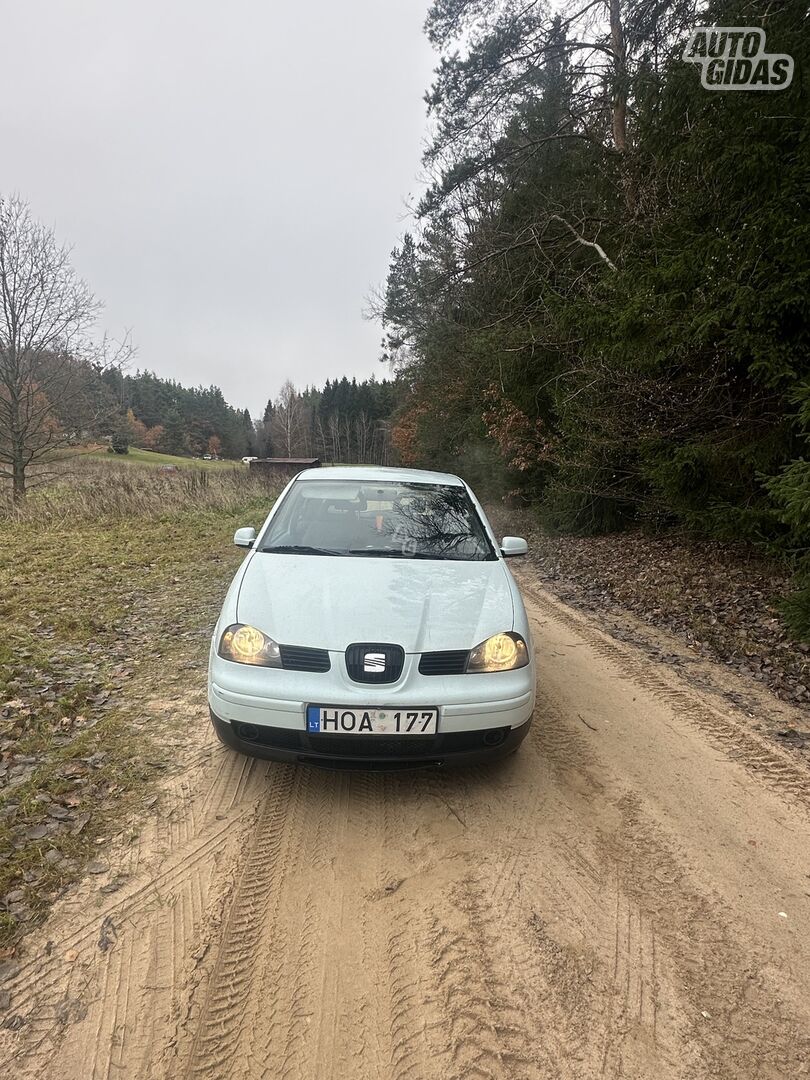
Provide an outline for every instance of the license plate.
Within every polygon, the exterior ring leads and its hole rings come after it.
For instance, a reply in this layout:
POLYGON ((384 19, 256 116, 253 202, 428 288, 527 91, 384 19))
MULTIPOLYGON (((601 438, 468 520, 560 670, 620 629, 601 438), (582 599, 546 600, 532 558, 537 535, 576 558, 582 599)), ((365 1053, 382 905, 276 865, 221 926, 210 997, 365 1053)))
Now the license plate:
POLYGON ((385 735, 433 735, 437 733, 438 708, 412 709, 349 708, 308 705, 306 714, 308 734, 385 735))

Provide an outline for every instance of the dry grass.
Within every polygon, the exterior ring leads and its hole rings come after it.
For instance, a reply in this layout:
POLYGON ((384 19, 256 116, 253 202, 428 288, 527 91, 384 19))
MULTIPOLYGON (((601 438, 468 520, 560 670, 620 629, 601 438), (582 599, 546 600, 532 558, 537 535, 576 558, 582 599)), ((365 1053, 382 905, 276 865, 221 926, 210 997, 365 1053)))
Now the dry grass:
POLYGON ((227 584, 245 552, 231 545, 234 528, 244 525, 260 526, 278 493, 245 472, 162 474, 153 469, 85 462, 80 471, 34 492, 20 509, 8 507, 0 526, 0 712, 0 958, 14 951, 26 930, 41 920, 52 900, 79 876, 86 860, 102 857, 106 843, 133 815, 136 821, 161 770, 171 764, 166 732, 173 720, 152 715, 148 702, 197 695, 202 701, 193 722, 207 725, 204 697, 207 645, 227 584))
POLYGON ((119 521, 125 519, 154 520, 186 511, 231 511, 271 495, 266 481, 244 470, 207 471, 195 469, 173 472, 164 472, 145 466, 86 459, 53 477, 50 482, 35 485, 22 503, 16 506, 12 503, 9 490, 3 491, 0 500, 0 523, 27 523, 50 526, 81 522, 119 521))

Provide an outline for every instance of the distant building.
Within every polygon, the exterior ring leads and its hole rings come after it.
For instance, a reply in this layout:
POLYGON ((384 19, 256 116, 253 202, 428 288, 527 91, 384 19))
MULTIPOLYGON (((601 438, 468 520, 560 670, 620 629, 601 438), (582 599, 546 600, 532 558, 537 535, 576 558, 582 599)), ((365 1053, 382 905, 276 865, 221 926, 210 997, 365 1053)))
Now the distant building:
POLYGON ((321 463, 320 458, 275 458, 254 459, 249 462, 249 468, 251 473, 263 475, 270 479, 282 478, 289 479, 306 469, 319 467, 321 463))

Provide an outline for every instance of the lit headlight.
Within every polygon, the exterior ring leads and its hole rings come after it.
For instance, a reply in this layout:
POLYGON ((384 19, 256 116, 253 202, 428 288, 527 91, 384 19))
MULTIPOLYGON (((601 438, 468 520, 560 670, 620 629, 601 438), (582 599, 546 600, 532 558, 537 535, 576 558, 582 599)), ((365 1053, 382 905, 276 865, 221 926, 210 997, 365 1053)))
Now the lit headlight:
POLYGON ((219 656, 231 661, 245 664, 274 667, 281 667, 280 650, 278 644, 261 631, 249 625, 241 624, 232 624, 226 628, 220 640, 218 651, 219 656))
POLYGON ((510 632, 494 635, 474 648, 470 653, 466 670, 468 672, 491 672, 518 669, 529 664, 528 648, 523 638, 518 633, 510 632))

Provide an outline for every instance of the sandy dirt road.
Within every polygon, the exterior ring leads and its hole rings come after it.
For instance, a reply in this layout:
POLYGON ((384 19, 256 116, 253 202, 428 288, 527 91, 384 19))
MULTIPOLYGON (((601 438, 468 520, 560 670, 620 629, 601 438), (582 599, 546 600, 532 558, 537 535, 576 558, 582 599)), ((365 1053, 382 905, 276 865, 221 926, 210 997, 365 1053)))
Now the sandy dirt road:
POLYGON ((0 1076, 51 1080, 198 1078, 253 1080, 418 1080, 643 1078, 649 1080, 796 1078, 810 1076, 810 784, 803 765, 757 734, 749 719, 707 691, 699 691, 545 594, 526 570, 520 574, 539 657, 539 700, 532 733, 517 756, 499 765, 466 771, 380 774, 332 773, 245 760, 215 746, 206 729, 203 697, 148 703, 154 717, 186 710, 191 734, 175 748, 182 767, 169 783, 157 817, 115 856, 122 887, 106 897, 90 881, 61 903, 9 983, 10 1005, 0 1035, 0 1076))

